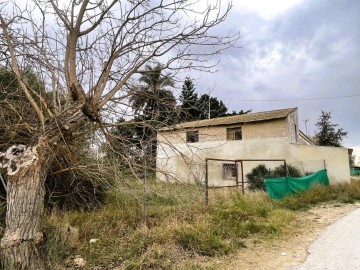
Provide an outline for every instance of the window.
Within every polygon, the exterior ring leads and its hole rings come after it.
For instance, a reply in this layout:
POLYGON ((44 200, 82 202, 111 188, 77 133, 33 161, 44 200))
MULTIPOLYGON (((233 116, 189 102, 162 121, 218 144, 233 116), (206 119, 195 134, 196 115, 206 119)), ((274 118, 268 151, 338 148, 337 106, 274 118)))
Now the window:
POLYGON ((242 140, 242 131, 241 127, 237 127, 235 128, 227 128, 226 139, 229 140, 242 140))
POLYGON ((191 143, 195 143, 199 141, 199 132, 197 131, 187 131, 186 134, 186 142, 191 143))
POLYGON ((223 163, 222 165, 223 179, 226 180, 234 180, 236 179, 237 171, 235 163, 223 163))

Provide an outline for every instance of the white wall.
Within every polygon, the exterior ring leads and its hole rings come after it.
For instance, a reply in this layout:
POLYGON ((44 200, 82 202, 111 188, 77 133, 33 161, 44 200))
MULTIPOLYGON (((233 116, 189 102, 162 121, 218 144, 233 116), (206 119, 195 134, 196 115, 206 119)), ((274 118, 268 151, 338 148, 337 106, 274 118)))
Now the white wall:
MULTIPOLYGON (((174 181, 189 182, 204 181, 204 164, 205 158, 240 159, 285 159, 288 163, 296 166, 301 170, 301 162, 306 163, 307 167, 307 171, 315 171, 323 168, 323 160, 325 160, 329 178, 331 184, 339 182, 350 182, 350 178, 348 158, 348 152, 346 148, 325 147, 294 144, 290 144, 288 139, 259 140, 237 141, 221 141, 203 142, 188 144, 181 144, 167 145, 159 142, 158 149, 157 166, 158 170, 157 175, 158 179, 166 181, 174 181)), ((234 181, 222 180, 222 173, 221 162, 209 164, 210 173, 209 178, 209 184, 217 186, 228 185, 235 185, 234 181)), ((259 163, 263 163, 268 166, 272 167, 280 165, 282 162, 275 162, 272 164, 261 162, 254 164, 254 162, 244 162, 244 175, 259 163)))

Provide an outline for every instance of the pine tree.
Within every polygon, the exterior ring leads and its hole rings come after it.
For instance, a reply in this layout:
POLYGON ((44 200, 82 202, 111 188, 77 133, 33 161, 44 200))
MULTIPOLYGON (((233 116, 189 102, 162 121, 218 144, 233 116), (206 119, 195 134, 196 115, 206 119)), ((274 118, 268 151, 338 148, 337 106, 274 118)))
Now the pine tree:
POLYGON ((196 92, 195 91, 195 87, 193 81, 190 77, 186 77, 186 78, 182 87, 182 91, 180 97, 180 103, 181 101, 180 110, 180 122, 192 121, 198 119, 199 117, 199 108, 197 107, 198 103, 198 96, 196 92))
POLYGON ((223 102, 224 101, 219 101, 216 97, 212 97, 207 94, 203 94, 200 98, 199 100, 199 104, 198 106, 200 110, 199 118, 202 119, 208 119, 209 117, 209 110, 210 112, 210 119, 225 116, 227 112, 227 108, 223 102))
POLYGON ((318 127, 318 131, 315 136, 316 141, 318 145, 323 146, 327 146, 340 147, 342 139, 347 136, 347 132, 345 131, 341 128, 337 128, 339 124, 334 124, 330 122, 331 116, 331 112, 329 112, 321 111, 321 115, 316 125, 318 127))

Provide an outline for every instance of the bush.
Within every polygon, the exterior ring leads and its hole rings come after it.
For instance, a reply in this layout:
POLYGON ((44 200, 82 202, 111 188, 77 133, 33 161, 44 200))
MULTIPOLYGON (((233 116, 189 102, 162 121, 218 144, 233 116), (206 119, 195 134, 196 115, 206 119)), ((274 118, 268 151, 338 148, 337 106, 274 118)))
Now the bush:
MULTIPOLYGON (((106 191, 112 182, 113 175, 111 171, 102 164, 98 164, 98 162, 85 147, 68 146, 68 149, 60 149, 56 154, 52 163, 49 168, 45 182, 45 189, 46 193, 44 198, 45 208, 48 210, 54 209, 63 210, 90 210, 98 207, 104 203, 105 195, 106 191)), ((6 192, 4 187, 0 182, 0 203, 6 203, 6 192)), ((4 175, 5 182, 7 181, 4 175)), ((1 210, 0 215, 1 218, 1 210)))
MULTIPOLYGON (((286 175, 285 167, 284 165, 280 165, 273 170, 271 174, 271 177, 275 178, 280 177, 285 177, 286 175)), ((288 175, 291 177, 301 177, 302 175, 300 171, 296 167, 289 165, 287 165, 288 175)))
POLYGON ((249 189, 252 190, 259 190, 257 189, 265 190, 264 183, 263 184, 264 178, 271 177, 271 170, 267 168, 266 167, 264 164, 260 164, 251 171, 250 173, 246 174, 246 177, 249 183, 249 189))
POLYGON ((54 208, 62 210, 88 210, 93 209, 103 204, 105 196, 105 192, 111 180, 104 167, 95 160, 84 146, 84 149, 74 147, 70 153, 63 151, 57 154, 56 158, 49 169, 45 184, 46 193, 45 198, 45 207, 49 210, 54 208))
MULTIPOLYGON (((272 178, 285 177, 286 173, 285 166, 283 165, 278 166, 272 170, 271 169, 266 167, 264 164, 261 164, 256 167, 249 173, 246 176, 247 179, 249 183, 249 189, 252 190, 265 190, 264 181, 265 178, 272 178)), ((299 177, 301 176, 301 172, 295 167, 290 165, 287 165, 288 175, 291 177, 299 177)))

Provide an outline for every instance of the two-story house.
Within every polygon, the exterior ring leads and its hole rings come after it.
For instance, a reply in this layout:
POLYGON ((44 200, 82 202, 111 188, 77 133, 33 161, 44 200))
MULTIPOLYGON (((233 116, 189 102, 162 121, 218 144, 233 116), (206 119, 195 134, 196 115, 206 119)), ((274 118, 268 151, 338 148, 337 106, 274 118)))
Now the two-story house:
MULTIPOLYGON (((157 159, 157 179, 167 181, 177 181, 189 183, 204 181, 205 165, 205 158, 224 159, 228 161, 214 163, 210 169, 211 175, 209 184, 215 186, 224 186, 233 184, 235 172, 234 164, 230 160, 239 159, 284 159, 288 162, 304 170, 304 163, 308 167, 306 172, 320 170, 326 166, 331 183, 350 181, 348 157, 348 150, 344 148, 326 147, 315 146, 312 140, 299 130, 297 108, 290 108, 264 112, 252 113, 183 123, 160 129, 157 135, 158 144, 157 159)), ((245 175, 257 164, 247 162, 242 169, 245 175)), ((274 163, 273 166, 280 165, 274 163)))

